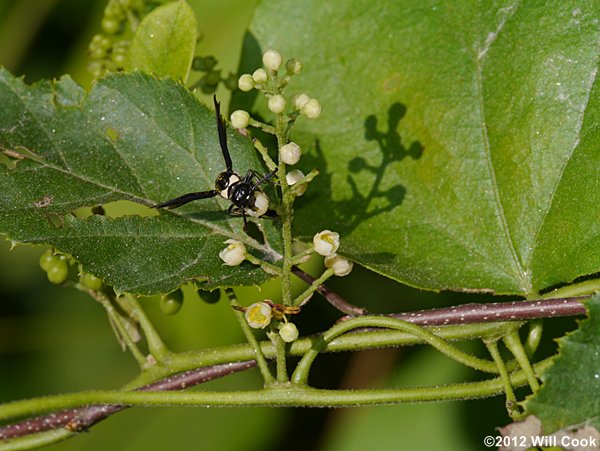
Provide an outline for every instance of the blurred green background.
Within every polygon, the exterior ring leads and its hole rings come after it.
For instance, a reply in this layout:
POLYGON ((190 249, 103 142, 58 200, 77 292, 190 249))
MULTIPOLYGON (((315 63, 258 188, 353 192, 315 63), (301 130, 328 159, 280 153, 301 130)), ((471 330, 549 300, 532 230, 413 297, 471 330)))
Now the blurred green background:
MULTIPOLYGON (((131 409, 114 416, 75 438, 49 448, 59 450, 94 450, 99 449, 150 450, 361 450, 374 445, 379 449, 483 450, 482 438, 495 432, 494 427, 508 423, 502 396, 493 399, 450 403, 347 409, 193 409, 175 408, 131 409)), ((118 387, 137 374, 134 359, 119 349, 101 306, 77 291, 50 285, 36 262, 45 248, 18 246, 11 251, 10 241, 1 240, 0 251, 0 402, 41 395, 88 389, 118 387)), ((81 84, 89 86, 86 49, 91 38, 98 30, 106 0, 0 0, 0 64, 31 82, 68 73, 81 84)), ((425 347, 412 349, 364 351, 353 355, 332 355, 318 359, 311 381, 322 387, 364 387, 436 384, 462 381, 480 377, 425 347)), ((176 351, 241 342, 243 338, 226 303, 206 304, 194 296, 187 296, 182 310, 173 318, 162 315, 155 298, 142 301, 168 345, 176 351)), ((203 37, 196 54, 216 56, 223 71, 237 71, 243 37, 257 1, 253 0, 189 0, 197 14, 203 37)), ((351 276, 327 284, 353 302, 383 313, 391 305, 402 311, 469 302, 484 302, 492 297, 450 293, 434 294, 410 289, 357 267, 351 276)), ((320 331, 337 318, 336 312, 316 296, 298 320, 302 334, 320 331)), ((234 389, 261 386, 257 371, 249 371, 200 387, 234 389)), ((266 294, 276 295, 276 283, 261 288, 238 289, 242 302, 247 304, 266 294)), ((553 322, 555 333, 574 327, 571 319, 553 322)), ((470 342, 465 348, 484 356, 482 345, 470 342)), ((229 96, 222 87, 219 96, 227 105, 229 96)), ((552 342, 542 352, 553 352, 552 342)), ((314 262, 312 270, 318 270, 319 262, 314 262)))

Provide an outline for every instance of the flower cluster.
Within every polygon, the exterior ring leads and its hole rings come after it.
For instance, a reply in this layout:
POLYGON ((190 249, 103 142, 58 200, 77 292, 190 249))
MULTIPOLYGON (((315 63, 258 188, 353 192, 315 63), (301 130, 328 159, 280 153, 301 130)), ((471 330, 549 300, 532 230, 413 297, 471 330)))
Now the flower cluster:
MULTIPOLYGON (((266 148, 255 140, 255 146, 271 170, 277 173, 280 182, 285 179, 282 189, 282 211, 289 212, 294 198, 303 195, 309 183, 318 173, 315 169, 306 175, 297 168, 286 172, 286 167, 296 165, 300 162, 302 155, 301 146, 290 139, 290 132, 295 122, 299 117, 316 118, 321 114, 321 106, 318 100, 303 92, 296 93, 289 98, 284 95, 291 78, 301 73, 304 65, 298 60, 293 58, 284 63, 282 55, 277 50, 267 50, 262 56, 262 66, 251 73, 241 75, 238 80, 239 90, 246 91, 257 90, 265 94, 267 107, 276 116, 275 125, 268 125, 253 118, 248 111, 236 110, 230 116, 231 125, 236 129, 259 128, 268 133, 276 135, 278 144, 277 162, 273 161, 266 148)), ((269 326, 268 336, 273 339, 274 334, 287 343, 295 341, 298 337, 298 328, 287 318, 293 314, 299 313, 301 306, 308 302, 317 287, 313 284, 295 299, 291 299, 291 294, 283 295, 284 304, 275 304, 267 299, 239 309, 244 310, 246 322, 253 328, 263 329, 269 326)), ((333 275, 344 276, 351 272, 354 263, 338 254, 340 238, 338 233, 328 230, 323 230, 315 235, 311 246, 292 256, 287 268, 301 263, 315 253, 325 257, 324 262, 327 270, 321 277, 321 281, 333 275)), ((247 260, 253 264, 259 264, 268 269, 265 263, 248 253, 243 242, 231 239, 224 242, 228 245, 219 254, 225 265, 236 266, 247 260)), ((252 216, 262 216, 268 208, 268 198, 260 191, 256 197, 256 211, 247 213, 252 216)), ((286 240, 284 232, 284 246, 292 246, 291 237, 286 240)), ((281 274, 280 269, 274 270, 270 263, 273 274, 281 274)), ((291 221, 290 215, 281 219, 291 221)), ((282 274, 284 278, 290 275, 282 274)))
MULTIPOLYGON (((310 97, 305 93, 298 93, 293 95, 289 103, 283 94, 285 88, 292 77, 301 73, 303 66, 301 62, 294 58, 288 60, 285 64, 285 74, 280 73, 283 63, 283 56, 276 50, 266 50, 262 56, 263 67, 257 69, 251 74, 242 74, 238 80, 238 88, 245 92, 255 89, 263 92, 267 97, 267 106, 270 111, 276 114, 283 114, 291 103, 291 110, 287 116, 294 119, 299 113, 309 118, 317 118, 321 113, 321 106, 318 100, 310 97)), ((249 125, 254 125, 248 113, 242 110, 235 110, 231 116, 231 123, 236 128, 245 128, 249 125)))

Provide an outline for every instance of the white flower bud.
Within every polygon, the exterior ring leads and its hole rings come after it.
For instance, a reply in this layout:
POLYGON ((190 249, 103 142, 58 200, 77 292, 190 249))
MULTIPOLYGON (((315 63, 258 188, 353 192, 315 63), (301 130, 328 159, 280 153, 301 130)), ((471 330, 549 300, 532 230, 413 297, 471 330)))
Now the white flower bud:
POLYGON ((243 110, 236 110, 231 114, 230 119, 231 124, 234 128, 239 129, 243 129, 247 127, 249 123, 250 117, 249 113, 243 110))
POLYGON ((345 258, 340 256, 336 254, 325 256, 324 263, 327 268, 333 269, 334 274, 337 276, 346 276, 351 272, 353 267, 353 263, 345 258))
POLYGON ((286 70, 289 76, 290 75, 299 75, 302 69, 302 63, 298 60, 294 58, 292 58, 286 62, 286 70))
POLYGON ((252 77, 256 84, 263 84, 267 82, 268 78, 267 72, 264 69, 260 68, 253 72, 252 77))
POLYGON ((335 232, 328 230, 323 230, 315 235, 313 238, 313 243, 315 251, 319 254, 323 256, 328 256, 336 253, 339 247, 339 234, 335 232))
POLYGON ((300 147, 294 142, 289 143, 284 145, 279 149, 279 160, 289 165, 293 165, 298 162, 302 154, 300 147))
POLYGON ((274 71, 278 70, 282 63, 282 57, 280 53, 276 50, 267 50, 263 55, 262 59, 263 63, 266 68, 274 71))
POLYGON ((261 329, 267 326, 271 322, 272 314, 272 310, 269 304, 265 302, 259 302, 251 305, 246 309, 245 314, 245 318, 247 322, 252 328, 261 329))
MULTIPOLYGON (((286 180, 289 186, 295 185, 298 181, 304 178, 306 176, 299 170, 295 169, 290 171, 286 174, 286 180)), ((296 196, 300 196, 304 194, 308 186, 308 183, 303 183, 295 188, 295 192, 296 196)))
POLYGON ((241 75, 238 81, 238 88, 242 91, 246 92, 251 90, 254 88, 255 84, 254 80, 250 74, 244 74, 242 75, 241 75))
POLYGON ((321 106, 317 99, 312 98, 306 103, 302 109, 302 113, 306 115, 306 117, 310 118, 314 118, 318 117, 321 113, 321 106))
POLYGON ((229 245, 224 249, 219 252, 219 257, 223 260, 225 265, 232 266, 236 266, 242 263, 245 259, 246 254, 246 250, 245 245, 241 242, 233 239, 229 239, 224 242, 229 245))
POLYGON ((284 111, 286 104, 286 102, 282 95, 277 94, 270 97, 268 101, 268 108, 274 113, 280 113, 284 111))
POLYGON ((307 94, 303 93, 298 93, 300 94, 295 94, 292 98, 292 103, 294 111, 301 110, 311 99, 307 94))
POLYGON ((259 217, 265 214, 269 207, 269 200, 266 194, 261 191, 257 191, 255 195, 255 199, 254 206, 256 210, 249 208, 245 209, 246 213, 251 216, 255 217, 259 217))
POLYGON ((279 330, 279 334, 283 341, 287 343, 290 343, 298 339, 299 333, 297 327, 292 323, 287 323, 283 324, 279 330))

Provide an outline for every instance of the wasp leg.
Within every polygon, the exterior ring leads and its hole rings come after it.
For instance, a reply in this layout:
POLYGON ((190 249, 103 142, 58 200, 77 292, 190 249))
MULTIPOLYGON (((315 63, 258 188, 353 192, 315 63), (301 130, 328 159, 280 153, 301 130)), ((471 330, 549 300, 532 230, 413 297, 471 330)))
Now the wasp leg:
POLYGON ((228 214, 231 216, 242 216, 244 224, 244 231, 247 232, 247 220, 246 213, 244 209, 244 208, 237 207, 237 206, 233 204, 232 203, 228 209, 228 214))
POLYGON ((214 190, 207 191, 190 193, 189 193, 153 206, 152 208, 176 208, 195 200, 205 199, 214 197, 218 195, 218 191, 214 190))

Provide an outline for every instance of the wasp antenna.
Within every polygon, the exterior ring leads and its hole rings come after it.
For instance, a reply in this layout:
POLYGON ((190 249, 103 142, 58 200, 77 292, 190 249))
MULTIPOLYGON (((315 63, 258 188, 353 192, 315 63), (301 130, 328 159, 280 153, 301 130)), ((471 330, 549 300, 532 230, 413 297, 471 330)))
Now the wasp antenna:
POLYGON ((221 115, 220 110, 220 104, 217 100, 214 94, 213 99, 215 108, 219 139, 220 145, 226 165, 227 171, 232 172, 232 162, 227 144, 226 132, 225 127, 224 121, 221 115))
POLYGON ((275 176, 278 170, 277 168, 260 178, 253 187, 253 191, 257 190, 260 186, 261 185, 275 176))

